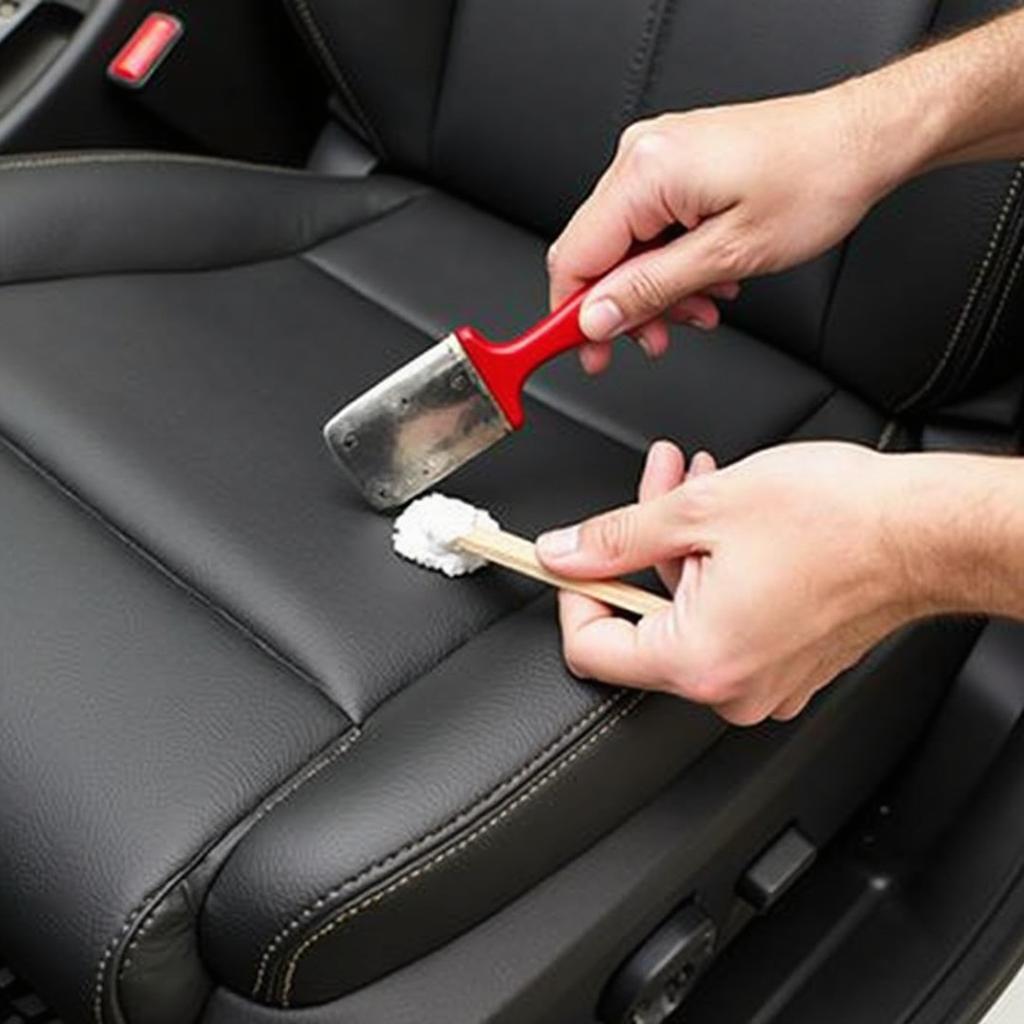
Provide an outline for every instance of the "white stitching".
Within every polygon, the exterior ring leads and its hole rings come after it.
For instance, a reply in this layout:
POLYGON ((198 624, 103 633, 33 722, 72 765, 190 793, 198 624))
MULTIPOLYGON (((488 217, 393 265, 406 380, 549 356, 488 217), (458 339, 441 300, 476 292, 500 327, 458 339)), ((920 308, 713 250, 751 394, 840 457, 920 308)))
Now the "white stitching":
POLYGON ((94 987, 93 1012, 96 1024, 103 1024, 104 1020, 103 1002, 105 991, 105 980, 106 968, 118 944, 144 911, 152 897, 152 893, 131 911, 118 931, 104 949, 97 968, 94 987))
MULTIPOLYGON (((131 911, 120 929, 104 950, 97 969, 94 997, 94 1013, 96 1024, 104 1024, 103 1005, 106 987, 106 968, 120 941, 135 925, 153 899, 159 899, 142 923, 137 933, 125 951, 124 960, 119 971, 119 977, 123 977, 130 964, 130 956, 163 907, 162 887, 151 893, 131 911)), ((350 749, 362 734, 358 726, 353 726, 332 743, 331 747, 309 765, 282 790, 265 802, 247 823, 247 832, 277 807, 290 798, 303 786, 350 749)), ((222 838, 232 832, 230 827, 223 833, 222 838)))
POLYGON ((536 780, 513 801, 454 845, 442 851, 430 860, 392 882, 387 887, 344 910, 303 942, 289 960, 283 980, 281 1006, 288 1009, 294 976, 300 959, 312 946, 346 922, 379 903, 461 852, 506 820, 518 807, 527 802, 562 774, 591 747, 595 745, 621 721, 636 709, 646 694, 637 693, 589 737, 565 758, 536 780))
MULTIPOLYGON (((250 832, 258 823, 276 808, 289 799, 301 788, 347 752, 360 737, 361 730, 356 726, 344 733, 340 739, 334 741, 330 748, 307 766, 305 770, 293 778, 290 784, 278 792, 261 807, 251 818, 244 821, 246 833, 250 832)), ((131 955, 166 904, 166 897, 171 893, 167 893, 154 906, 149 915, 141 924, 130 944, 126 948, 118 976, 123 978, 131 963, 131 955)))
POLYGON ((131 941, 125 949, 118 974, 118 978, 123 978, 131 965, 132 961, 132 955, 160 915, 168 905, 166 897, 157 901, 136 931, 131 941))
POLYGON ((997 332, 999 324, 1020 274, 1024 260, 1024 245, 1022 245, 1011 269, 1000 300, 995 309, 985 340, 980 349, 974 364, 976 370, 983 361, 997 332))
POLYGON ((917 402, 931 390, 947 366, 961 338, 976 304, 992 262, 996 255, 1003 231, 1024 180, 1024 162, 1018 164, 1009 186, 1007 195, 995 224, 985 253, 968 293, 951 337, 929 376, 917 390, 898 404, 897 411, 905 410, 917 402))
POLYGON ((351 749, 363 734, 358 726, 353 726, 337 741, 335 746, 315 761, 283 790, 279 792, 266 802, 247 825, 247 831, 252 828, 272 811, 296 794, 295 793, 351 749))
POLYGON ((476 813, 482 806, 500 796, 509 789, 513 788, 560 745, 573 737, 610 709, 623 696, 621 691, 593 709, 583 718, 565 731, 512 775, 482 797, 437 828, 396 850, 361 871, 356 875, 320 896, 289 921, 273 938, 261 957, 252 991, 254 996, 259 993, 271 958, 285 939, 313 914, 324 907, 326 903, 407 854, 414 853, 476 813))
POLYGON ((572 739, 596 720, 609 711, 623 696, 623 691, 618 691, 561 734, 513 774, 483 796, 438 827, 384 857, 320 896, 305 907, 275 934, 261 956, 252 990, 253 997, 261 991, 272 957, 290 935, 331 900, 361 883, 407 854, 413 854, 473 816, 484 806, 519 784, 561 745, 572 739))

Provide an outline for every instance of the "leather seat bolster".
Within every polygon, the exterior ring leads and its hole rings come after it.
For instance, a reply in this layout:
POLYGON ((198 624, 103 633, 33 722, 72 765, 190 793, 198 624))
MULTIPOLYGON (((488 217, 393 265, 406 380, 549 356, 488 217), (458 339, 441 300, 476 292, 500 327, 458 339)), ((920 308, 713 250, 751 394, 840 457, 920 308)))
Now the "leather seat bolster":
POLYGON ((723 728, 708 711, 684 704, 596 689, 573 680, 563 668, 557 641, 550 630, 551 602, 545 598, 491 627, 373 715, 348 753, 247 834, 235 849, 209 892, 202 918, 203 947, 211 970, 232 988, 264 1001, 293 1006, 322 1002, 356 988, 438 946, 490 915, 588 846, 656 792, 665 781, 703 752, 723 728))
POLYGON ((301 250, 396 208, 426 188, 398 179, 377 176, 370 182, 311 176, 307 172, 184 155, 132 152, 60 153, 0 159, 0 284, 105 273, 210 269, 266 259, 301 250))
MULTIPOLYGON (((0 945, 14 967, 42 988, 63 1019, 109 1021, 119 967, 129 944, 164 892, 209 848, 261 805, 266 796, 352 726, 340 710, 151 556, 140 551, 99 513, 68 494, 44 471, 0 444, 0 580, 0 644, 3 666, 0 706, 3 795, 0 805, 0 945)), ((182 967, 163 977, 176 984, 173 1021, 182 1022, 191 999, 205 996, 205 979, 193 972, 182 985, 182 967)))

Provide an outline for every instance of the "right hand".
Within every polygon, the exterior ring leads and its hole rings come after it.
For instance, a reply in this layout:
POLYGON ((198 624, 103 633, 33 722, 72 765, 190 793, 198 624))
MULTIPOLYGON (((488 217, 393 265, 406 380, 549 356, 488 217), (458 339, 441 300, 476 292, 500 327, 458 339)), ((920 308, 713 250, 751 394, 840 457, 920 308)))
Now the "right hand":
POLYGON ((649 355, 660 356, 668 346, 667 318, 711 329, 719 323, 715 299, 735 297, 740 279, 784 269, 820 254, 844 238, 895 180, 886 176, 883 156, 869 151, 870 134, 856 130, 862 115, 852 82, 822 92, 755 103, 667 115, 634 124, 624 131, 615 159, 549 252, 551 302, 554 306, 581 287, 606 275, 591 291, 581 313, 581 327, 592 342, 580 351, 587 372, 603 371, 612 357, 608 341, 624 332, 636 335, 649 355), (679 224, 688 230, 683 237, 628 259, 630 249, 679 224))
MULTIPOLYGON (((656 689, 712 706, 729 722, 742 725, 797 716, 814 694, 901 625, 959 606, 957 559, 948 558, 958 534, 946 527, 950 497, 949 464, 932 456, 885 455, 856 445, 826 442, 790 444, 762 451, 721 470, 707 454, 697 455, 687 473, 681 450, 662 440, 651 447, 637 502, 540 537, 536 551, 547 569, 575 580, 609 579, 654 566, 674 596, 673 605, 633 623, 592 598, 563 590, 559 598, 565 660, 574 674, 616 685, 656 689)), ((978 488, 968 488, 969 500, 978 503, 978 488)))

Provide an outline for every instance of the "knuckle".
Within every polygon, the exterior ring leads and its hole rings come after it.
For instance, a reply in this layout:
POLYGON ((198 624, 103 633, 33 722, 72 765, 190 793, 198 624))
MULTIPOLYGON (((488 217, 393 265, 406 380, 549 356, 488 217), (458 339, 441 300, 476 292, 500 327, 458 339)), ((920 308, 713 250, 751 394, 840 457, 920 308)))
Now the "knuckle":
POLYGON ((708 519, 713 515, 715 504, 718 498, 719 482, 712 474, 702 476, 695 476, 686 480, 673 494, 673 513, 682 528, 692 527, 692 525, 708 519))
POLYGON ((751 727, 762 723, 769 717, 767 711, 757 703, 751 702, 741 702, 717 708, 718 715, 731 725, 743 728, 751 727))
POLYGON ((584 657, 580 649, 578 637, 574 634, 567 634, 563 639, 563 660, 569 672, 578 679, 586 679, 588 674, 584 657))
POLYGON ((622 509, 602 515, 584 527, 584 544, 589 543, 604 557, 613 562, 618 562, 625 558, 631 551, 635 542, 635 518, 629 509, 622 509))
POLYGON ((638 267, 626 280, 624 288, 628 307, 636 313, 655 312, 665 309, 672 303, 672 295, 670 286, 659 274, 648 267, 638 267))
POLYGON ((744 676, 738 671, 734 662, 715 637, 701 636, 693 638, 684 659, 679 660, 670 670, 673 690, 679 693, 696 703, 714 707, 730 704, 742 698, 744 676))
POLYGON ((631 140, 623 153, 630 175, 656 177, 663 168, 670 141, 665 133, 649 125, 645 125, 631 140))
POLYGON ((799 704, 793 704, 785 706, 779 708, 773 713, 772 718, 781 722, 787 722, 792 721, 800 716, 804 710, 806 705, 804 702, 799 704))
POLYGON ((693 671, 688 675, 685 687, 688 696, 695 702, 703 705, 714 706, 726 703, 733 697, 733 691, 731 685, 727 678, 721 673, 709 669, 704 671, 693 671))
POLYGON ((650 129, 650 120, 645 119, 636 121, 627 126, 620 134, 618 145, 618 152, 623 155, 628 152, 641 136, 650 129))
POLYGON ((739 231, 732 231, 716 236, 710 244, 710 260, 722 278, 737 279, 747 277, 756 270, 758 259, 754 244, 739 231))

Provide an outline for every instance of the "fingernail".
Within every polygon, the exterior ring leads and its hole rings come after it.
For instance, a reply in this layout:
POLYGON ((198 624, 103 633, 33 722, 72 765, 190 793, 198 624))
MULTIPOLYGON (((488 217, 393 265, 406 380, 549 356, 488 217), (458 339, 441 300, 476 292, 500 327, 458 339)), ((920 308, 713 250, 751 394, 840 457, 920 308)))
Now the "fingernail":
POLYGON ((701 330, 709 330, 712 328, 710 324, 696 317, 691 317, 685 321, 691 327, 701 330))
POLYGON ((580 326, 584 333, 593 340, 606 340, 615 336, 624 325, 625 319, 617 303, 609 298, 604 298, 585 304, 579 319, 580 326))
POLYGON ((574 526, 548 532, 540 536, 537 541, 538 552, 545 558, 558 559, 571 555, 577 550, 579 543, 579 530, 578 526, 574 526))
POLYGON ((652 344, 644 335, 640 335, 637 339, 638 344, 645 354, 650 359, 656 359, 656 352, 652 344))

